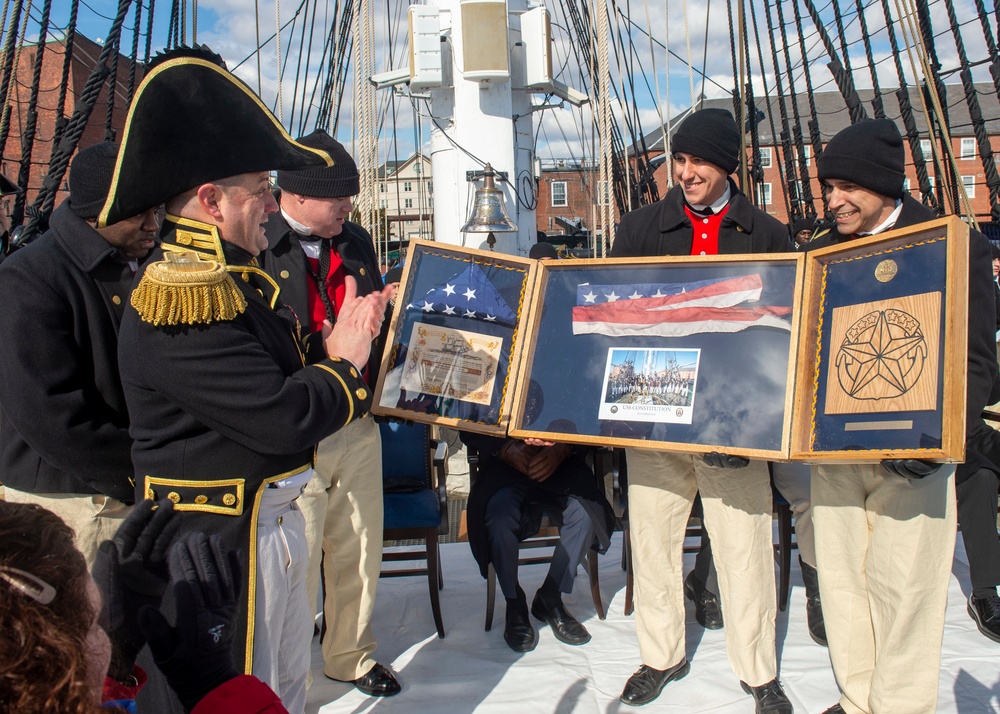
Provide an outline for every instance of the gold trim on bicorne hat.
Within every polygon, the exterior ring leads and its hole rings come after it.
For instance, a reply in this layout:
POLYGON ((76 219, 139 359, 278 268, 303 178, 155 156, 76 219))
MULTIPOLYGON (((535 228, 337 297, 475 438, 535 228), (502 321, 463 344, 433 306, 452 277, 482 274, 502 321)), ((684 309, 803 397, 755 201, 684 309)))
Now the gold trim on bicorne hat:
POLYGON ((291 170, 334 165, 327 152, 296 143, 249 87, 217 63, 198 57, 167 57, 149 71, 137 91, 127 116, 109 195, 97 219, 97 227, 103 227, 137 215, 201 184, 236 175, 281 169, 291 170))
POLYGON ((185 324, 190 325, 232 320, 246 309, 246 299, 234 283, 225 266, 216 261, 202 260, 193 252, 170 251, 164 254, 164 260, 149 264, 132 294, 131 303, 143 321, 157 326, 185 324))

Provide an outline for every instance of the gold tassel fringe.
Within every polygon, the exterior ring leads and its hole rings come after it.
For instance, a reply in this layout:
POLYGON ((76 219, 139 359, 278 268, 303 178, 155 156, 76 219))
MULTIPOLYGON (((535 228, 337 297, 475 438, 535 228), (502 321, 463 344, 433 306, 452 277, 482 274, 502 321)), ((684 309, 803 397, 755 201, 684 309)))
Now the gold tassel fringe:
POLYGON ((222 265, 214 261, 192 260, 180 262, 169 258, 149 265, 131 296, 131 303, 143 321, 158 326, 185 324, 189 325, 231 320, 246 310, 246 299, 222 265))

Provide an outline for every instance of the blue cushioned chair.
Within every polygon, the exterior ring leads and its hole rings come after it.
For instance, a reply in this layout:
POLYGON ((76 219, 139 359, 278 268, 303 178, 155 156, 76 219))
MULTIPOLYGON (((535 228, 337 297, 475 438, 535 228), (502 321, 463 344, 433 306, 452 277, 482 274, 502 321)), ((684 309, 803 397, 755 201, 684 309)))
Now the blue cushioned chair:
POLYGON ((446 484, 446 443, 432 440, 430 427, 422 424, 387 423, 380 424, 382 442, 384 509, 384 540, 424 540, 423 550, 390 551, 383 553, 383 562, 426 561, 426 567, 383 569, 380 577, 427 575, 434 621, 439 638, 445 637, 439 594, 443 584, 438 535, 449 533, 446 484))

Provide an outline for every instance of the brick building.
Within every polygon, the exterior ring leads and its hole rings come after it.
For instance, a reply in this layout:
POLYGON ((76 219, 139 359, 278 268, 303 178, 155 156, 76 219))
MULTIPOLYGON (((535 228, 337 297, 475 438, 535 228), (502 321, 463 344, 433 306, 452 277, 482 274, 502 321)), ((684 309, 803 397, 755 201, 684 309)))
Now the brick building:
MULTIPOLYGON (((808 206, 807 194, 799 179, 786 180, 786 152, 780 141, 780 108, 776 99, 770 98, 765 102, 757 98, 756 104, 763 116, 759 115, 758 130, 763 178, 755 192, 754 201, 764 210, 787 223, 793 203, 797 202, 803 214, 808 206)), ((990 196, 962 85, 950 84, 941 103, 947 110, 951 142, 958 179, 964 186, 977 219, 982 222, 991 220, 990 196)), ((814 99, 823 144, 851 122, 842 96, 836 92, 814 93, 814 99)), ((945 184, 939 180, 940 172, 932 151, 932 143, 918 88, 910 87, 909 96, 928 174, 939 204, 945 184)), ((807 123, 810 116, 808 97, 804 94, 796 96, 796 107, 801 120, 806 168, 814 211, 821 216, 824 210, 807 123)), ((1000 151, 1000 104, 993 84, 977 84, 976 89, 992 151, 1000 151)), ((916 199, 920 197, 916 165, 907 140, 898 102, 893 90, 882 90, 882 96, 886 117, 896 122, 904 136, 908 188, 916 199)), ((645 137, 652 156, 662 155, 663 129, 658 129, 645 137)), ((654 177, 661 194, 666 191, 669 161, 657 168, 654 177)), ((872 90, 859 90, 859 95, 869 116, 874 116, 872 90)), ((703 106, 733 110, 731 98, 705 100, 703 106)), ((800 170, 797 153, 793 146, 789 156, 797 176, 800 170)), ((786 113, 790 118, 794 116, 791 100, 785 99, 786 113)), ((947 162, 947 157, 938 149, 939 160, 947 162)), ((943 205, 951 207, 951 200, 944 196, 943 205)), ((1000 156, 995 155, 992 162, 995 166, 1000 156)), ((678 120, 671 122, 671 129, 676 128, 678 120)))
MULTIPOLYGON (((36 111, 38 115, 30 159, 30 170, 26 198, 28 205, 33 201, 47 173, 57 121, 63 116, 71 117, 79 96, 103 49, 100 45, 77 33, 75 37, 65 100, 62 107, 58 106, 59 89, 62 78, 66 43, 61 39, 47 42, 44 50, 36 111)), ((38 45, 26 45, 16 50, 16 73, 10 85, 9 100, 11 107, 9 134, 3 147, 0 169, 5 176, 16 181, 20 170, 23 138, 27 119, 34 67, 38 45)), ((115 135, 119 134, 126 121, 131 60, 119 53, 111 125, 115 135)), ((105 140, 110 78, 101 90, 78 146, 83 148, 105 140)), ((65 176, 54 205, 58 204, 69 194, 65 176)), ((136 86, 142 77, 142 68, 138 66, 135 79, 136 86)))
MULTIPOLYGON (((824 210, 807 123, 810 116, 808 97, 804 94, 796 97, 796 105, 802 125, 805 164, 809 193, 798 178, 787 180, 785 149, 780 144, 780 108, 776 99, 755 100, 760 113, 757 127, 761 156, 762 178, 752 197, 762 209, 787 224, 794 203, 804 215, 810 204, 817 215, 822 215, 824 210)), ((595 209, 598 180, 597 166, 562 160, 544 164, 538 184, 537 227, 556 243, 559 235, 573 232, 569 225, 578 226, 585 232, 600 221, 595 209)), ((947 109, 952 152, 955 158, 955 173, 966 192, 977 220, 982 224, 991 221, 991 203, 984 168, 962 86, 951 84, 942 102, 947 109)), ((919 136, 923 158, 937 204, 951 208, 952 202, 944 193, 946 182, 939 181, 940 165, 935 159, 918 88, 910 88, 910 102, 919 136)), ((814 93, 822 144, 851 122, 842 96, 836 92, 814 93)), ((992 84, 978 84, 976 89, 990 144, 994 152, 1000 152, 1000 101, 992 84)), ((887 117, 895 121, 904 135, 907 169, 907 187, 916 198, 920 198, 916 164, 910 150, 896 97, 892 90, 883 90, 882 95, 887 117)), ((652 160, 663 155, 663 129, 659 128, 645 136, 652 160)), ((652 175, 661 196, 668 190, 669 161, 662 161, 652 175)), ((703 107, 733 110, 731 98, 705 100, 703 107)), ((872 90, 860 90, 859 95, 869 115, 874 117, 872 90)), ((793 146, 790 157, 796 177, 802 171, 793 146)), ((790 100, 786 100, 786 114, 791 118, 794 114, 790 100)), ((683 116, 671 121, 671 130, 675 129, 683 116)), ((939 161, 949 161, 938 148, 939 161)), ((612 221, 617 220, 617 211, 612 205, 612 221)), ((1000 155, 992 158, 995 166, 1000 155)))

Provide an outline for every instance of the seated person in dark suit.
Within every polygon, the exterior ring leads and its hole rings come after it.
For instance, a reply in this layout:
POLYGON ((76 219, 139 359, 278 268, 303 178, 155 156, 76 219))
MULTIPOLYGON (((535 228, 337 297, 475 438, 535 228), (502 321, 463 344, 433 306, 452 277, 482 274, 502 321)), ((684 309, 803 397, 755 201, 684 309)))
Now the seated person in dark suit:
POLYGON ((560 594, 571 592, 577 569, 591 546, 603 552, 608 548, 615 518, 611 506, 579 450, 566 445, 531 439, 525 441, 464 433, 461 440, 479 452, 479 473, 471 488, 468 504, 469 543, 483 575, 487 577, 489 564, 493 563, 506 603, 504 639, 515 652, 528 652, 537 645, 537 635, 530 621, 526 597, 517 579, 519 541, 538 532, 543 513, 560 529, 560 541, 555 550, 546 579, 534 597, 530 611, 537 619, 550 625, 557 639, 569 645, 582 645, 592 639, 586 628, 567 611, 560 594))

